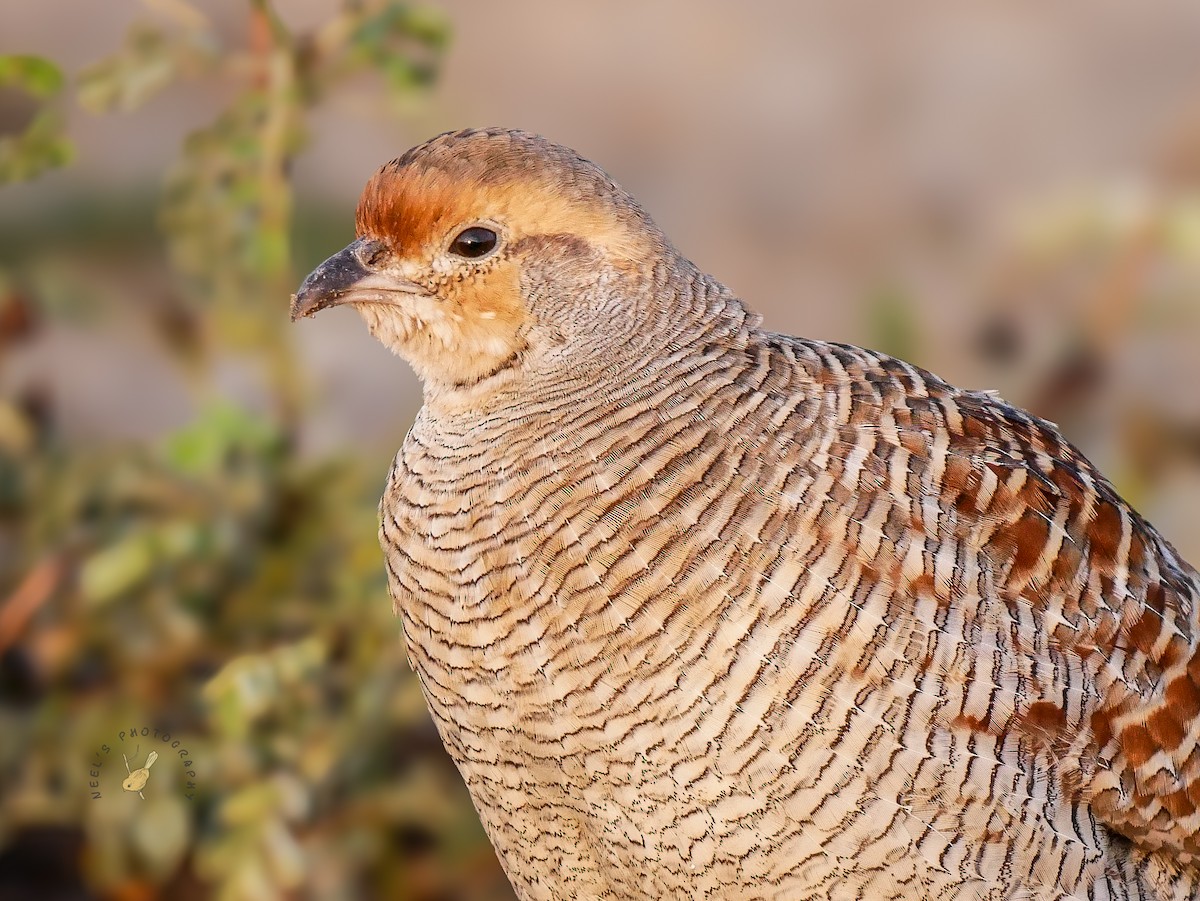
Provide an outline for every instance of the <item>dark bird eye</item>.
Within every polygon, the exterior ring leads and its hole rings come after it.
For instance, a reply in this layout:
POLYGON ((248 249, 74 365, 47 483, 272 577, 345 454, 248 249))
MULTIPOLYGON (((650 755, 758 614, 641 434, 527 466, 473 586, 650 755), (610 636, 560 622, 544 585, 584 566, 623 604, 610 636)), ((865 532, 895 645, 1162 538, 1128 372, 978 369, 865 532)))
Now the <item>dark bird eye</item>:
POLYGON ((455 254, 467 258, 479 258, 494 249, 498 241, 498 236, 493 230, 477 226, 465 229, 455 238, 450 247, 450 251, 455 254))

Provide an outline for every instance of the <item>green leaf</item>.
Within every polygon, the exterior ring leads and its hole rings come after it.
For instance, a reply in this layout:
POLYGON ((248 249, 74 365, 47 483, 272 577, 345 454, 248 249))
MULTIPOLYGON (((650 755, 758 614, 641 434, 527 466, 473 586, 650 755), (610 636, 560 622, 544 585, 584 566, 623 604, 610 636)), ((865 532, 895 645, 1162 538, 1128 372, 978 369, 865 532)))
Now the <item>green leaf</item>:
POLYGON ((37 98, 47 98, 58 92, 64 84, 64 78, 59 68, 51 62, 41 57, 26 55, 0 55, 0 86, 20 89, 37 98))
POLYGON ((350 58, 356 63, 382 71, 394 93, 402 95, 426 86, 435 79, 441 52, 448 44, 451 30, 447 19, 435 10, 424 7, 414 7, 401 3, 387 3, 378 12, 365 16, 350 38, 350 58))
POLYGON ((92 113, 127 112, 138 108, 171 83, 178 73, 178 65, 182 50, 181 46, 162 31, 140 23, 132 28, 123 49, 116 55, 85 70, 79 77, 78 100, 83 107, 92 113))
POLYGON ((74 144, 61 134, 62 125, 58 117, 46 111, 36 117, 30 128, 20 135, 0 138, 0 185, 30 180, 52 169, 61 167, 71 162, 75 153, 74 144))
POLYGON ((271 458, 281 449, 282 437, 273 425, 241 408, 228 404, 212 404, 192 424, 170 435, 163 443, 163 455, 170 466, 178 472, 193 476, 212 476, 222 472, 232 457, 238 455, 251 458, 271 458))
POLYGON ((150 536, 142 532, 137 532, 94 554, 85 561, 80 571, 80 587, 83 600, 93 607, 104 605, 145 581, 151 573, 155 562, 155 555, 150 536))
POLYGON ((66 165, 74 156, 74 147, 64 135, 61 115, 47 102, 61 89, 64 80, 61 72, 53 63, 36 56, 0 55, 0 87, 10 87, 24 92, 41 101, 37 112, 23 132, 0 137, 0 184, 27 181, 51 169, 66 165))

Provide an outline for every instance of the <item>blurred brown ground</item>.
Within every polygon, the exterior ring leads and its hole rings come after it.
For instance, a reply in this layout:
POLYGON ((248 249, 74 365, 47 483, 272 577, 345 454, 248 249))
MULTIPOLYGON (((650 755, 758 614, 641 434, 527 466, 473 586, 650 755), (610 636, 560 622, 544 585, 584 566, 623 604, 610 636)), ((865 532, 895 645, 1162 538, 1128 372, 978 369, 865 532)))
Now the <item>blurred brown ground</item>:
MULTIPOLYGON (((892 350, 958 384, 997 389, 1010 401, 1056 421, 1193 563, 1200 560, 1200 5, 1193 0, 1070 0, 1053 4, 928 0, 810 3, 620 2, 597 4, 444 0, 454 37, 434 92, 401 118, 365 83, 335 94, 316 116, 312 143, 293 173, 310 239, 300 241, 295 277, 351 239, 351 210, 363 183, 378 165, 435 132, 494 123, 539 131, 597 161, 634 193, 685 253, 741 294, 776 330, 892 350)), ((80 249, 104 314, 53 320, 0 363, 0 391, 44 391, 67 439, 99 448, 143 444, 194 419, 196 395, 146 319, 147 303, 168 281, 159 244, 150 242, 133 254, 80 249)), ((102 221, 156 190, 185 133, 211 120, 226 99, 217 88, 182 85, 129 115, 95 118, 73 107, 70 128, 81 150, 73 167, 0 192, 0 232, 10 235, 85 196, 102 221)), ((281 295, 278 327, 293 335, 316 402, 306 412, 301 443, 308 455, 349 454, 367 459, 381 480, 419 402, 419 387, 408 369, 375 343, 349 311, 292 327, 281 295)), ((0 11, 0 50, 45 55, 73 72, 114 50, 144 4, 7 0, 0 11)), ((216 391, 252 409, 266 409, 266 390, 246 356, 229 351, 216 367, 216 391)), ((278 0, 279 13, 298 31, 329 18, 335 0, 278 0)), ((241 0, 197 3, 235 42, 246 20, 241 0)), ((0 94, 0 125, 20 116, 19 103, 0 94)))

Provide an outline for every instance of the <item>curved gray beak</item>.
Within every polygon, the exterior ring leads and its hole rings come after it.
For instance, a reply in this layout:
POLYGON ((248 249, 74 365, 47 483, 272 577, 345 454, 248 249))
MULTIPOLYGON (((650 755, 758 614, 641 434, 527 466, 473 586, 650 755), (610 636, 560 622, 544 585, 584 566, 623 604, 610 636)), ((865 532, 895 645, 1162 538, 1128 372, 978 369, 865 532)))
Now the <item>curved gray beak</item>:
POLYGON ((304 280, 296 294, 291 296, 290 315, 293 322, 312 315, 325 308, 352 301, 396 302, 396 295, 420 294, 422 289, 410 282, 374 272, 366 267, 363 260, 370 257, 378 248, 377 242, 366 238, 359 238, 320 264, 304 280))

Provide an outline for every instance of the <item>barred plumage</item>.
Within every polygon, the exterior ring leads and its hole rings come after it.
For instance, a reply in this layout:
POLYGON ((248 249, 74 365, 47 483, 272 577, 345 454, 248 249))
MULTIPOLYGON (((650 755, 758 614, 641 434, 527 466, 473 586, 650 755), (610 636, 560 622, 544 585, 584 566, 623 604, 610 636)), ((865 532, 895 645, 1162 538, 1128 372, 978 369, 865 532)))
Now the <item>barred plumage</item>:
POLYGON ((770 334, 727 289, 680 257, 635 203, 594 166, 534 135, 496 130, 441 136, 380 171, 360 204, 358 241, 311 276, 292 306, 296 315, 346 301, 426 379, 426 402, 396 459, 381 504, 381 536, 393 597, 430 709, 519 897, 526 898, 1185 899, 1200 895, 1200 650, 1197 646, 1199 577, 1055 428, 984 393, 962 391, 911 365, 864 349, 770 334), (498 233, 500 249, 481 261, 449 259, 446 238, 480 222, 498 233))

